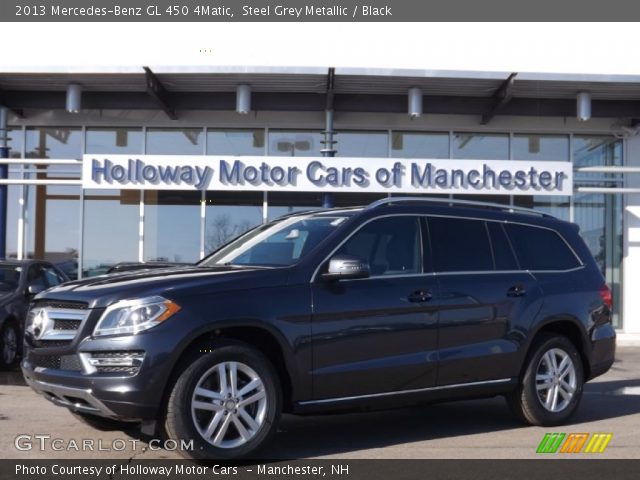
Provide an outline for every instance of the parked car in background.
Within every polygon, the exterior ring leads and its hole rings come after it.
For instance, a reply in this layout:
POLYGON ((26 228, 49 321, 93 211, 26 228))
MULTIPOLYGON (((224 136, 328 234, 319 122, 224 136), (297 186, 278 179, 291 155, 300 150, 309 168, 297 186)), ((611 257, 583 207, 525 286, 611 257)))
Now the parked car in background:
POLYGON ((25 321, 29 303, 33 296, 51 287, 56 286, 68 280, 67 276, 58 268, 47 262, 35 260, 0 260, 0 369, 9 369, 16 365, 22 348, 22 343, 25 321))
POLYGON ((142 421, 147 433, 162 429, 171 440, 193 440, 194 450, 181 453, 202 459, 238 458, 253 455, 275 433, 281 412, 302 414, 503 395, 518 418, 531 425, 550 426, 565 423, 578 408, 585 382, 606 372, 614 362, 615 332, 611 319, 612 293, 576 226, 540 212, 508 206, 445 200, 390 197, 361 208, 330 209, 290 214, 243 234, 195 265, 128 272, 71 282, 44 292, 33 300, 25 336, 24 377, 30 386, 49 400, 72 411, 87 424, 98 426, 142 421))

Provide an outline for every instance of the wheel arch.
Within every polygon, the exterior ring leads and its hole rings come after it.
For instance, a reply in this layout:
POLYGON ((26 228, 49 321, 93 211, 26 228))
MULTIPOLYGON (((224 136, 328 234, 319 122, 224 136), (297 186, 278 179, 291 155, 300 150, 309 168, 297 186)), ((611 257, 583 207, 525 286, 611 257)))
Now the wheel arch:
POLYGON ((188 339, 184 343, 177 355, 167 381, 163 389, 162 404, 164 408, 172 387, 182 371, 197 355, 203 349, 215 348, 222 342, 227 341, 245 344, 255 348, 266 356, 272 363, 279 377, 281 385, 284 411, 288 411, 292 408, 294 395, 294 373, 290 368, 293 361, 291 352, 287 347, 286 341, 277 333, 263 323, 255 322, 246 322, 240 323, 236 321, 232 323, 218 323, 195 333, 188 339))
POLYGON ((548 317, 538 324, 527 346, 526 353, 521 370, 521 377, 526 369, 527 362, 532 354, 538 339, 544 334, 552 334, 561 335, 569 339, 575 346, 580 356, 583 366, 585 379, 590 378, 591 370, 590 358, 588 352, 587 334, 583 325, 578 319, 572 316, 565 315, 548 317))

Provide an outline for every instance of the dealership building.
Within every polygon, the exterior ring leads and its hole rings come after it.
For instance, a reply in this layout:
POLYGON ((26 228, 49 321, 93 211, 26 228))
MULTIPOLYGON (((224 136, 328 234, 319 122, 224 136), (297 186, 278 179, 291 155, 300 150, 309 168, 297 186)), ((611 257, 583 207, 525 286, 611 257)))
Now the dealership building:
POLYGON ((193 262, 245 230, 289 212, 325 206, 364 205, 382 197, 398 195, 431 196, 451 200, 488 201, 506 206, 532 208, 576 223, 613 291, 615 325, 623 333, 640 334, 640 296, 634 291, 640 284, 640 76, 582 75, 331 68, 197 68, 159 67, 84 69, 66 68, 0 72, 0 176, 0 224, 5 258, 41 258, 57 264, 73 278, 99 275, 120 261, 193 262))

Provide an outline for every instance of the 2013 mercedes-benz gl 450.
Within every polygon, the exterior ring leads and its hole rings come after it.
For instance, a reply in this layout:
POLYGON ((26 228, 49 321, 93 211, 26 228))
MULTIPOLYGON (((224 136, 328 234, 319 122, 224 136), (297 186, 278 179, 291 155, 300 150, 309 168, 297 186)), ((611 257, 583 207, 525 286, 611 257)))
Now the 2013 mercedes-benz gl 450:
POLYGON ((548 426, 563 423, 577 410, 585 382, 607 371, 614 361, 615 333, 611 320, 611 293, 577 226, 537 212, 489 204, 390 197, 361 208, 332 209, 290 214, 241 235, 195 265, 113 274, 67 283, 38 295, 30 307, 22 372, 31 387, 56 404, 64 406, 87 423, 98 427, 128 421, 177 440, 193 440, 194 449, 186 454, 196 458, 236 458, 252 455, 274 435, 281 412, 300 414, 349 409, 386 407, 455 399, 504 395, 516 416, 528 424, 548 426))

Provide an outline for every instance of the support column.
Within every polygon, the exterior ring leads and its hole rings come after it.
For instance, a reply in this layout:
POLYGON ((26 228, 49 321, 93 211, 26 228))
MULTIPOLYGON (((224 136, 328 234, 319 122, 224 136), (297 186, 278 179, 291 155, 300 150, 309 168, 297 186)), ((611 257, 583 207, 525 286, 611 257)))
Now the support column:
MULTIPOLYGON (((334 134, 333 125, 333 110, 328 109, 325 113, 325 126, 323 145, 321 152, 323 157, 334 157, 336 152, 334 148, 334 144, 337 143, 333 138, 334 134)), ((323 208, 332 208, 334 204, 333 194, 329 193, 323 193, 323 208)))
MULTIPOLYGON (((8 185, 0 185, 0 258, 6 258, 6 246, 7 224, 7 197, 8 185)), ((5 159, 9 158, 8 135, 8 108, 0 106, 0 158, 5 159)), ((0 164, 0 179, 8 179, 8 164, 0 164)))
MULTIPOLYGON (((623 303, 623 329, 624 333, 640 334, 640 297, 637 290, 640 283, 640 194, 626 194, 626 206, 624 212, 623 236, 624 240, 623 251, 622 299, 623 303)), ((640 134, 627 139, 626 166, 640 167, 640 134)), ((626 174, 625 186, 629 188, 640 188, 640 174, 626 174)))

